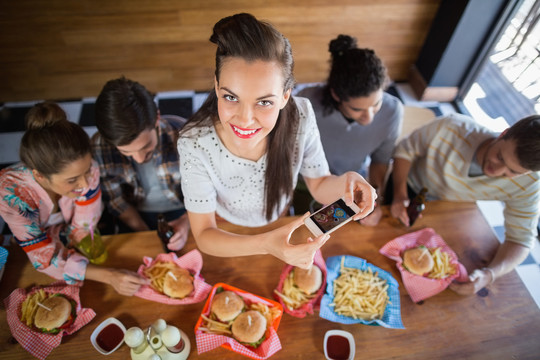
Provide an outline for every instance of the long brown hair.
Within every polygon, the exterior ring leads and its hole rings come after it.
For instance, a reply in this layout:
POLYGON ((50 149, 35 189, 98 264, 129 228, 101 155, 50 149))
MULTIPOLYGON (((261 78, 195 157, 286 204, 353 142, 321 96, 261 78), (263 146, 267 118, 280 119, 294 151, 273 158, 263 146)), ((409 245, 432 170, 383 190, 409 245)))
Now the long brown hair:
MULTIPOLYGON (((242 13, 221 19, 215 24, 210 41, 217 45, 215 60, 215 77, 219 81, 222 65, 227 58, 234 57, 250 62, 258 60, 278 63, 282 69, 284 81, 284 93, 293 87, 295 82, 293 74, 294 63, 290 43, 277 29, 267 22, 260 21, 250 14, 242 13)), ((270 220, 277 211, 282 195, 291 198, 293 191, 292 156, 299 120, 299 112, 292 97, 280 112, 275 126, 268 136, 267 147, 267 161, 265 177, 265 219, 270 220)), ((217 104, 218 100, 215 90, 211 90, 209 95, 201 107, 189 120, 181 132, 180 137, 188 130, 195 127, 210 125, 218 120, 217 104)))
POLYGON ((44 102, 36 105, 30 109, 26 116, 25 121, 27 130, 22 138, 19 153, 21 161, 28 167, 36 170, 44 176, 49 177, 62 171, 65 166, 85 156, 91 152, 90 140, 88 134, 77 124, 68 121, 65 112, 56 104, 52 102, 44 102))

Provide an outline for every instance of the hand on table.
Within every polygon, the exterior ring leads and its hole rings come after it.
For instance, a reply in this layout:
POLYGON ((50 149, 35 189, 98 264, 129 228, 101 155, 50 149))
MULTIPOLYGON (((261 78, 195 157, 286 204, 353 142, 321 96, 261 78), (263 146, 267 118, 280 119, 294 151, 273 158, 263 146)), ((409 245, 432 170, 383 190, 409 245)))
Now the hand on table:
POLYGON ((453 291, 461 295, 472 295, 476 293, 481 289, 485 287, 493 282, 492 274, 489 270, 475 269, 469 276, 469 281, 461 283, 456 282, 452 282, 449 287, 453 291))
MULTIPOLYGON (((407 212, 407 208, 411 200, 407 199, 394 199, 394 200, 391 205, 390 211, 392 216, 396 218, 402 222, 406 227, 410 226, 410 220, 407 212)), ((418 219, 422 217, 422 214, 418 214, 418 219)))
POLYGON ((190 225, 187 213, 185 213, 177 219, 173 221, 169 222, 169 225, 173 227, 175 233, 174 234, 169 241, 167 248, 173 251, 176 251, 181 249, 185 246, 188 236, 190 228, 190 225))
POLYGON ((127 296, 132 296, 139 289, 141 285, 148 285, 150 282, 150 280, 145 278, 134 272, 122 269, 110 269, 110 275, 108 278, 108 282, 119 294, 127 296))
POLYGON ((382 210, 379 205, 377 208, 376 206, 372 213, 367 216, 359 221, 360 224, 368 226, 375 226, 379 223, 381 219, 383 214, 382 210))
POLYGON ((316 251, 323 246, 330 237, 327 233, 314 239, 308 238, 306 243, 295 245, 290 244, 290 239, 292 234, 296 229, 304 224, 304 219, 310 215, 309 212, 302 217, 286 225, 272 231, 268 233, 268 243, 266 244, 268 253, 280 259, 286 263, 295 266, 305 269, 308 269, 313 263, 316 251))

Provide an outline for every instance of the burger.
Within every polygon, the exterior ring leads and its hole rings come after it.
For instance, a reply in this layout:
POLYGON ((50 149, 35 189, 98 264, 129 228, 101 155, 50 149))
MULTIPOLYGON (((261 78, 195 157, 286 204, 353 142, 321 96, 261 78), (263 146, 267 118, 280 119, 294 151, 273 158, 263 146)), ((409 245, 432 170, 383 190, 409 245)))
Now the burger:
POLYGON ((434 265, 434 261, 429 249, 424 246, 421 246, 413 248, 404 251, 403 256, 403 266, 410 272, 414 274, 422 276, 428 273, 433 269, 434 265))
POLYGON ((211 307, 211 312, 215 315, 217 319, 223 322, 228 322, 235 319, 243 310, 245 306, 243 299, 235 293, 231 291, 222 291, 214 296, 211 307))
POLYGON ((72 300, 68 299, 64 296, 60 294, 51 295, 40 303, 44 306, 39 306, 35 314, 34 320, 34 324, 41 332, 51 334, 56 334, 60 332, 60 330, 69 328, 74 321, 76 316, 76 303, 72 300))
POLYGON ((256 348, 264 341, 267 324, 267 320, 260 312, 253 310, 249 310, 239 315, 234 321, 231 328, 232 334, 235 339, 242 343, 256 348))
POLYGON ((193 291, 194 287, 193 282, 193 278, 187 270, 180 268, 171 270, 166 274, 163 285, 163 293, 168 296, 172 298, 182 299, 187 296, 193 291))
POLYGON ((307 295, 313 294, 319 290, 322 284, 322 273, 319 267, 313 264, 308 270, 295 267, 293 270, 293 280, 297 287, 303 292, 307 295))

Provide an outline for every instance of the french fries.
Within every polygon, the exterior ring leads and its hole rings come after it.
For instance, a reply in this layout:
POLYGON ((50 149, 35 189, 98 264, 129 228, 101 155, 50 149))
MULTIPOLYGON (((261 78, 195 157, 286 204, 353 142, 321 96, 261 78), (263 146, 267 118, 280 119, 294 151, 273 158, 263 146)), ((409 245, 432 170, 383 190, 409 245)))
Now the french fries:
POLYGON ((38 302, 41 303, 48 297, 46 293, 42 288, 33 294, 26 297, 21 306, 21 321, 27 325, 28 327, 32 327, 34 324, 34 318, 38 308, 39 308, 38 302))
POLYGON ((249 310, 254 310, 258 311, 266 317, 267 323, 270 326, 276 318, 280 315, 280 311, 276 308, 274 307, 270 307, 265 304, 259 303, 252 303, 249 310))
POLYGON ((208 317, 203 314, 202 317, 204 321, 199 329, 207 333, 211 333, 221 335, 232 335, 231 327, 233 321, 226 322, 222 322, 212 319, 208 317))
POLYGON ((436 247, 438 248, 433 248, 429 249, 433 257, 434 262, 434 266, 428 275, 429 278, 436 279, 440 279, 445 278, 456 273, 456 269, 455 265, 450 262, 450 257, 448 253, 441 251, 441 247, 436 247))
POLYGON ((170 271, 177 272, 185 271, 189 273, 188 271, 179 267, 175 264, 171 262, 161 262, 159 261, 150 267, 144 269, 143 274, 151 280, 151 286, 157 291, 163 293, 163 287, 165 278, 170 271))
POLYGON ((283 301, 289 310, 293 310, 297 308, 306 303, 317 295, 315 292, 315 294, 307 295, 296 286, 294 282, 293 276, 293 271, 290 271, 283 284, 282 293, 274 289, 274 291, 283 301))
POLYGON ((341 261, 340 273, 339 277, 334 280, 334 300, 330 305, 337 314, 350 317, 357 319, 370 320, 379 319, 383 317, 386 306, 389 302, 388 291, 388 284, 370 269, 363 271, 359 269, 344 267, 344 256, 341 261))

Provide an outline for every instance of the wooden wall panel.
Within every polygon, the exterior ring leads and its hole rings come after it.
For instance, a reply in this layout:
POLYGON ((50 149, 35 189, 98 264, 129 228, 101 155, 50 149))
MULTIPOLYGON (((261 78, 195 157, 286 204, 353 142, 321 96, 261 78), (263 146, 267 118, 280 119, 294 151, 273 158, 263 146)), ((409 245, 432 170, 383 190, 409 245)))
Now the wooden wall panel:
POLYGON ((296 63, 295 72, 298 83, 325 81, 329 65, 328 42, 341 33, 355 36, 361 46, 373 48, 386 64, 393 80, 406 80, 426 36, 441 0, 294 0, 263 1, 257 0, 76 0, 0 0, 0 102, 51 99, 56 100, 96 96, 107 80, 123 75, 140 82, 155 92, 178 90, 207 90, 212 84, 215 47, 208 41, 213 24, 221 18, 239 12, 249 12, 260 18, 271 22, 291 40, 296 63))

